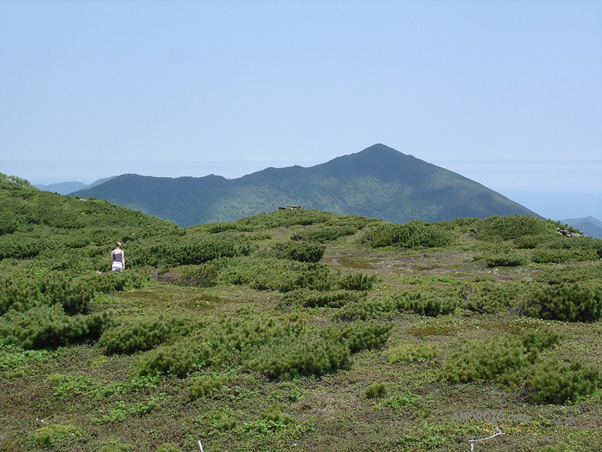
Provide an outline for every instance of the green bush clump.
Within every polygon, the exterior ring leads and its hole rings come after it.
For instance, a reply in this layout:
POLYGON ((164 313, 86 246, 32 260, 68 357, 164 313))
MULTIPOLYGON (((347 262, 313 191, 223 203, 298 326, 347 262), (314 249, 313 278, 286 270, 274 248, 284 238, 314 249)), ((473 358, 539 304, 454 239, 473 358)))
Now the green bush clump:
POLYGON ((446 360, 442 373, 442 378, 451 383, 467 383, 472 381, 489 380, 505 381, 506 375, 523 368, 535 362, 541 351, 558 343, 559 337, 554 333, 547 331, 537 331, 526 334, 518 335, 509 335, 476 342, 467 342, 446 360))
POLYGON ((497 282, 485 281, 483 282, 475 282, 466 284, 461 290, 463 302, 463 306, 467 309, 484 313, 497 313, 514 307, 521 296, 521 294, 526 293, 526 285, 519 283, 513 283, 507 282, 501 283, 497 282))
POLYGON ((197 265, 188 265, 178 267, 175 271, 179 276, 179 278, 172 279, 171 282, 178 284, 187 286, 206 287, 212 287, 216 285, 220 272, 229 265, 229 258, 218 258, 205 263, 197 265))
POLYGON ((345 236, 354 235, 358 230, 358 228, 354 226, 329 226, 325 225, 314 229, 303 231, 294 234, 290 239, 297 241, 312 241, 322 243, 331 242, 345 236))
POLYGON ((544 319, 574 322, 580 321, 591 322, 599 320, 602 314, 602 287, 595 288, 585 287, 579 283, 562 282, 558 284, 532 284, 530 292, 522 302, 521 310, 527 316, 544 319))
POLYGON ((338 311, 334 313, 333 318, 346 322, 358 320, 366 320, 373 317, 378 317, 396 310, 397 306, 391 299, 377 299, 372 301, 360 300, 357 302, 347 304, 338 311))
POLYGON ((181 236, 159 236, 153 240, 132 244, 131 249, 128 253, 128 260, 131 266, 151 266, 156 267, 160 265, 168 266, 201 264, 208 261, 222 257, 231 257, 249 255, 254 248, 248 238, 240 234, 224 232, 215 234, 201 233, 195 234, 191 233, 181 236))
POLYGON ((241 219, 234 222, 235 225, 245 231, 254 231, 262 229, 270 229, 280 227, 288 227, 296 225, 311 225, 324 223, 331 219, 336 218, 336 214, 310 209, 297 209, 293 210, 279 210, 266 214, 265 213, 241 219))
POLYGON ((0 318, 0 337, 5 344, 15 344, 27 349, 33 349, 52 348, 80 342, 87 340, 96 340, 111 322, 111 317, 107 314, 88 316, 68 316, 60 305, 40 305, 23 312, 11 310, 0 318))
POLYGON ((334 372, 339 369, 344 369, 350 367, 350 350, 346 345, 332 336, 325 336, 309 331, 298 336, 275 338, 271 343, 257 351, 256 355, 250 362, 251 367, 271 378, 278 378, 282 380, 289 380, 302 375, 314 375, 319 376, 334 372))
POLYGON ((66 313, 73 314, 87 312, 88 304, 94 295, 94 289, 84 282, 69 278, 59 273, 54 273, 38 278, 33 278, 20 275, 16 277, 5 277, 0 280, 0 315, 11 309, 24 311, 37 304, 60 304, 66 313))
POLYGON ((450 245, 454 240, 454 236, 452 232, 435 223, 427 223, 418 220, 403 224, 391 224, 387 223, 376 226, 367 231, 362 240, 374 248, 392 246, 408 249, 416 247, 444 247, 450 245))
POLYGON ((367 293, 350 292, 344 291, 328 292, 305 289, 298 289, 285 294, 284 299, 285 302, 291 304, 293 303, 302 305, 309 308, 322 307, 339 308, 352 303, 356 303, 366 299, 367 293))
POLYGON ((523 237, 528 236, 535 236, 547 233, 555 233, 556 223, 549 220, 542 220, 538 218, 522 215, 511 215, 509 216, 492 216, 476 222, 473 226, 476 231, 477 238, 487 241, 501 241, 515 239, 519 239, 524 240, 523 237))
POLYGON ((532 261, 538 263, 561 263, 574 262, 597 261, 602 257, 602 240, 589 237, 571 237, 555 236, 539 243, 535 246, 535 250, 532 257, 532 261))
POLYGON ((332 337, 339 341, 344 340, 348 347, 351 353, 356 353, 363 350, 369 350, 377 348, 383 345, 389 338, 392 328, 392 324, 386 324, 374 321, 359 321, 347 323, 341 328, 327 330, 325 333, 328 337, 332 337))
POLYGON ((149 350, 163 342, 173 329, 173 323, 161 316, 154 319, 140 319, 130 320, 108 329, 106 329, 100 338, 100 344, 105 347, 105 353, 131 353, 149 350))
POLYGON ((143 375, 170 374, 180 377, 184 377, 194 370, 206 367, 234 367, 253 360, 266 347, 275 341, 295 342, 306 326, 302 323, 265 321, 261 319, 237 318, 220 321, 214 321, 203 324, 186 322, 174 329, 170 339, 173 343, 160 345, 139 357, 132 369, 132 373, 143 375))
POLYGON ((40 428, 36 430, 30 435, 28 436, 28 440, 33 442, 41 446, 46 446, 55 447, 64 446, 73 440, 83 436, 84 434, 81 429, 75 426, 66 424, 52 424, 40 428))
POLYGON ((219 276, 218 281, 224 284, 246 285, 257 290, 273 290, 283 292, 288 292, 292 290, 303 288, 322 291, 329 290, 336 284, 337 275, 332 273, 328 267, 324 265, 283 259, 252 257, 240 257, 232 260, 228 266, 219 276))
POLYGON ((525 388, 531 402, 538 403, 563 404, 576 401, 581 397, 591 394, 600 387, 601 380, 599 369, 579 363, 567 364, 556 359, 539 360, 532 366, 526 368, 509 378, 510 382, 517 384, 525 388))
POLYGON ((401 344, 388 350, 387 354, 391 363, 408 363, 416 361, 425 361, 436 357, 438 353, 438 349, 436 345, 418 344, 401 344))
POLYGON ((260 418, 263 420, 272 422, 284 425, 288 424, 292 422, 291 416, 287 414, 283 411, 285 407, 282 403, 276 403, 278 404, 273 404, 261 413, 260 418))
POLYGON ((192 398, 197 398, 204 397, 209 395, 213 392, 221 387, 227 385, 230 381, 232 377, 228 374, 224 374, 216 376, 207 376, 201 377, 193 382, 190 388, 190 393, 192 398))
POLYGON ((279 243, 272 248, 271 253, 274 257, 281 259, 290 259, 301 262, 309 262, 318 263, 322 258, 325 251, 325 246, 320 244, 304 242, 289 241, 291 242, 279 243))
POLYGON ((189 337, 173 344, 165 345, 161 345, 147 352, 139 357, 132 367, 132 374, 137 375, 146 375, 150 376, 162 374, 175 376, 181 378, 186 377, 193 368, 202 368, 212 356, 212 352, 209 345, 199 342, 197 338, 193 337, 189 337))
POLYGON ((599 388, 602 381, 599 369, 579 363, 568 363, 562 362, 555 358, 548 359, 537 359, 533 365, 524 367, 515 372, 504 375, 501 381, 515 387, 520 387, 527 394, 530 401, 534 403, 541 403, 562 404, 576 402, 579 398, 591 394, 599 388))
POLYGON ((502 251, 486 253, 482 258, 486 261, 487 267, 491 268, 502 267, 515 267, 520 266, 525 264, 526 260, 525 258, 514 251, 510 250, 505 250, 507 251, 502 251))
POLYGON ((30 259, 36 257, 50 246, 48 242, 41 240, 37 237, 24 236, 19 236, 18 238, 11 234, 0 236, 0 259, 5 259, 9 258, 18 259, 30 259))
POLYGON ((340 289, 346 290, 363 291, 368 291, 373 288, 374 284, 378 282, 378 277, 375 275, 370 276, 360 273, 355 274, 349 274, 340 278, 338 285, 340 289))
POLYGON ((87 312, 89 303, 97 293, 105 293, 141 287, 148 279, 147 275, 139 271, 128 271, 121 272, 109 272, 105 274, 95 274, 79 277, 75 277, 59 272, 48 273, 40 276, 10 275, 0 277, 0 315, 11 309, 23 311, 39 304, 53 305, 57 304, 62 306, 65 312, 72 315, 87 312))
POLYGON ((377 398, 384 396, 387 392, 386 384, 382 383, 373 383, 366 388, 365 393, 366 397, 370 399, 377 398))
POLYGON ((406 293, 393 295, 392 299, 398 309, 402 311, 410 311, 420 315, 435 317, 440 315, 453 314, 459 306, 459 300, 449 297, 444 297, 431 294, 425 294, 421 292, 410 292, 406 293))
POLYGON ((532 262, 539 263, 557 263, 555 264, 572 262, 593 261, 599 258, 595 250, 576 250, 560 249, 536 248, 531 258, 532 262))

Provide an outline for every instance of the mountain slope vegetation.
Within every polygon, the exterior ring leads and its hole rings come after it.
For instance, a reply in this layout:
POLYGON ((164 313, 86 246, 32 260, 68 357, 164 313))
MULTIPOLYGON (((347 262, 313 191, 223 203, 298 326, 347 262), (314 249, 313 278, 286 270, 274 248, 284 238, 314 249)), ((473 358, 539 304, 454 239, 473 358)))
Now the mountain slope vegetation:
POLYGON ((345 216, 313 209, 279 210, 240 219, 185 228, 101 201, 42 193, 20 179, 0 175, 0 197, 4 222, 0 242, 0 450, 30 452, 44 450, 173 452, 199 449, 199 441, 205 451, 420 451, 467 451, 473 440, 504 433, 477 445, 491 451, 598 451, 600 443, 601 391, 602 241, 586 237, 562 237, 555 230, 563 224, 526 215, 461 218, 448 221, 393 223, 358 215, 345 216), (115 240, 121 240, 126 254, 126 271, 110 273, 109 254, 115 240))
POLYGON ((211 222, 230 221, 274 210, 280 206, 294 205, 346 215, 356 214, 401 223, 416 220, 431 222, 466 217, 484 218, 489 216, 518 214, 536 216, 533 212, 493 191, 460 175, 399 152, 380 143, 358 153, 337 158, 329 162, 312 167, 269 168, 234 180, 228 180, 219 176, 168 178, 148 177, 130 174, 119 176, 95 187, 73 193, 74 195, 99 198, 161 218, 167 219, 184 227, 211 222))

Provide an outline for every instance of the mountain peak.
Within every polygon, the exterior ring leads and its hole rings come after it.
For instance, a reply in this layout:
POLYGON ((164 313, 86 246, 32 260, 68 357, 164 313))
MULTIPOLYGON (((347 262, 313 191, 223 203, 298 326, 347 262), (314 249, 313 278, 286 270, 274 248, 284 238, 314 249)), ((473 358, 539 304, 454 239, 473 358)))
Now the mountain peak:
POLYGON ((338 157, 325 163, 307 168, 296 166, 285 168, 269 168, 231 181, 214 177, 178 179, 148 178, 143 181, 131 178, 126 185, 117 186, 118 179, 109 181, 95 188, 77 193, 83 196, 97 197, 121 205, 135 207, 160 218, 166 218, 182 226, 211 222, 231 221, 273 210, 281 205, 295 205, 347 215, 355 214, 401 223, 418 219, 425 221, 451 220, 460 217, 481 217, 516 214, 536 215, 527 209, 467 178, 396 150, 381 143, 377 143, 359 152, 338 157))

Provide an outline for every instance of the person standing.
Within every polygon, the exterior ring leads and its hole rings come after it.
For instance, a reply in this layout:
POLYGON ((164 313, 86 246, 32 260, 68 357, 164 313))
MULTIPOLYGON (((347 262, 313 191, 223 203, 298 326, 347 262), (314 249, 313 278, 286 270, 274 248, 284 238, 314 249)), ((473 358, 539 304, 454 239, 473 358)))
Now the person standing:
POLYGON ((111 253, 111 269, 112 271, 125 269, 125 263, 124 252, 121 248, 121 243, 116 241, 115 247, 111 253))

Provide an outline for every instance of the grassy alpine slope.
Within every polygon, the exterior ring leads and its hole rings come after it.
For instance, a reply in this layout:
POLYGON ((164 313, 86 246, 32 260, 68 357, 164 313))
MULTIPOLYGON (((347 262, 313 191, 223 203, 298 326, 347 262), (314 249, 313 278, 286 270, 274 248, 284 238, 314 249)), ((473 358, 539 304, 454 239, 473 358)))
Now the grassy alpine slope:
POLYGON ((602 241, 583 237, 561 237, 556 232, 557 223, 525 216, 456 219, 450 222, 393 224, 358 216, 342 216, 314 210, 279 211, 225 223, 206 224, 185 229, 95 199, 87 201, 40 192, 18 179, 1 176, 0 295, 0 451, 199 451, 198 440, 206 451, 468 451, 472 440, 503 434, 473 445, 475 451, 598 451, 602 443, 600 390, 602 289, 602 241), (106 272, 113 241, 122 240, 128 268, 123 272, 106 272))

